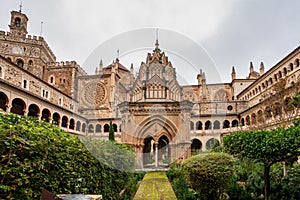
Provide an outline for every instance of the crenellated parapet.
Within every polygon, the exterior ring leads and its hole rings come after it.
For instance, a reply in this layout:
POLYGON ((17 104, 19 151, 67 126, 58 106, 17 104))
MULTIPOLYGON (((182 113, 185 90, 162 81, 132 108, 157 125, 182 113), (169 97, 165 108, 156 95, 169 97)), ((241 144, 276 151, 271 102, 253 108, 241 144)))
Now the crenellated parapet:
POLYGON ((42 50, 46 53, 46 57, 45 62, 54 62, 56 61, 56 57, 55 55, 43 37, 39 36, 35 36, 29 35, 22 37, 16 37, 10 32, 0 31, 0 37, 2 53, 6 52, 10 52, 9 51, 8 47, 12 48, 14 45, 15 47, 17 42, 19 48, 23 49, 22 54, 23 52, 26 56, 33 57, 40 57, 41 55, 41 50, 42 50), (24 46, 20 45, 24 43, 24 46), (43 49, 40 49, 41 46, 43 49), (24 50, 25 46, 26 50, 24 50), (36 49, 38 48, 39 50, 36 49))

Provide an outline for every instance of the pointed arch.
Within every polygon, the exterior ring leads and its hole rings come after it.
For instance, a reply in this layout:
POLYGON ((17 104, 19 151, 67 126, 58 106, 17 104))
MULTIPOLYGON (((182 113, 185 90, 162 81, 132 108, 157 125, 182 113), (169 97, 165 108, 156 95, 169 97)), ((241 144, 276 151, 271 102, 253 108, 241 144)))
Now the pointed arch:
POLYGON ((134 135, 135 135, 139 138, 144 138, 149 135, 149 129, 150 131, 152 127, 156 125, 160 126, 162 130, 157 130, 161 133, 156 137, 161 137, 163 133, 166 137, 167 137, 169 141, 172 141, 178 131, 177 127, 171 121, 160 115, 154 115, 145 119, 140 123, 138 127, 135 131, 134 135))

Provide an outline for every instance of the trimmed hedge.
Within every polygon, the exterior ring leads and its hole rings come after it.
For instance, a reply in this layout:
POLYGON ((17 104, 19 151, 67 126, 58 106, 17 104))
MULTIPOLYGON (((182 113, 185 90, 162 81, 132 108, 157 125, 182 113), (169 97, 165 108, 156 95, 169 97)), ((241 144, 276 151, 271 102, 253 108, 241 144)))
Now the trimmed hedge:
MULTIPOLYGON (((126 171, 126 172, 113 169, 96 159, 79 139, 78 137, 69 134, 57 127, 45 122, 41 122, 34 118, 21 117, 10 114, 0 114, 0 153, 1 157, 0 164, 0 170, 1 174, 0 183, 0 199, 40 199, 42 187, 54 193, 75 194, 102 194, 104 199, 124 199, 133 196, 136 188, 135 186, 142 176, 126 171)), ((128 167, 134 163, 134 157, 124 145, 116 145, 118 148, 123 149, 124 155, 123 160, 118 160, 122 166, 128 167)), ((110 141, 99 141, 88 140, 94 144, 99 144, 98 148, 113 145, 110 141)))

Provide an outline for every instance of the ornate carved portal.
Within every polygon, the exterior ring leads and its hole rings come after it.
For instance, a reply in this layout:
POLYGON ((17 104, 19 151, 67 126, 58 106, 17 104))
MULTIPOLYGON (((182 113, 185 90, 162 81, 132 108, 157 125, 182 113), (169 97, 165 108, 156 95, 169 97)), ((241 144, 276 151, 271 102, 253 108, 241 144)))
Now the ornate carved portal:
POLYGON ((144 139, 143 156, 143 166, 146 168, 161 167, 166 166, 168 165, 170 161, 171 151, 169 144, 169 139, 164 135, 163 135, 156 141, 152 136, 148 136, 148 137, 144 139))

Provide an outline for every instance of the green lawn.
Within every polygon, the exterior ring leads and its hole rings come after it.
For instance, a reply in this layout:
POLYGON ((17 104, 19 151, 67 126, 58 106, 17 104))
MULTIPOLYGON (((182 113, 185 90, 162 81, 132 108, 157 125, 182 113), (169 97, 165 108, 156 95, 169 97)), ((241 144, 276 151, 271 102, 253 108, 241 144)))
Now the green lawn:
POLYGON ((146 199, 153 200, 176 200, 177 198, 169 181, 167 177, 165 172, 147 172, 144 177, 142 181, 134 198, 134 200, 148 200, 146 199))

